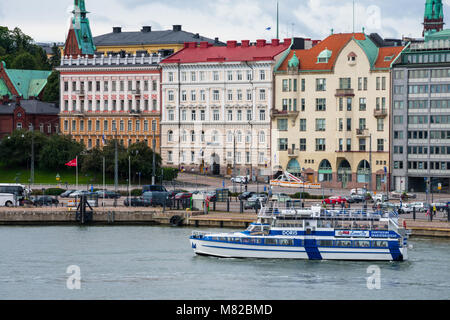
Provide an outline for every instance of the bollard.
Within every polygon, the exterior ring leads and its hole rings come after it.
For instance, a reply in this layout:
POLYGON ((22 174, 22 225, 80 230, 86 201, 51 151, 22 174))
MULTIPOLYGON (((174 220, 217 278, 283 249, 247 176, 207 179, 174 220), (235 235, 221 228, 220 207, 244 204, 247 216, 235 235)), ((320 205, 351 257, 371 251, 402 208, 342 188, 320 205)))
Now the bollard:
POLYGON ((213 203, 213 211, 216 211, 216 199, 213 203))
POLYGON ((449 223, 450 221, 450 208, 448 205, 446 209, 447 209, 447 219, 449 223))
POLYGON ((244 208, 243 202, 244 201, 240 200, 240 213, 243 213, 244 211, 243 206, 244 208))
POLYGON ((230 201, 228 197, 227 202, 227 212, 230 212, 230 201))
POLYGON ((415 222, 416 218, 416 209, 417 208, 413 207, 413 219, 415 222))
POLYGON ((163 201, 163 212, 167 211, 166 210, 166 201, 163 201))

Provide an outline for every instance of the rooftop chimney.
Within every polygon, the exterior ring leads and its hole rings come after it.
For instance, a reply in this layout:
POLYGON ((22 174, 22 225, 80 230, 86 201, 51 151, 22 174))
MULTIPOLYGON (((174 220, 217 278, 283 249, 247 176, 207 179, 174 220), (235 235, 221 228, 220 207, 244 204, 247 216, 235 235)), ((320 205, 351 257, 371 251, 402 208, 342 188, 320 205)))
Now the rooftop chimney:
POLYGON ((182 26, 180 25, 173 25, 173 31, 176 32, 182 31, 182 26))
POLYGON ((236 48, 237 46, 237 41, 233 40, 229 40, 231 41, 227 41, 227 48, 236 48))
POLYGON ((122 28, 120 27, 113 27, 113 33, 121 33, 122 32, 122 28))
POLYGON ((144 33, 152 32, 151 31, 151 26, 143 26, 141 31, 144 33))
POLYGON ((280 44, 280 40, 278 39, 272 39, 272 46, 278 46, 280 44))
POLYGON ((242 40, 242 44, 241 47, 246 48, 250 46, 250 40, 242 40))
POLYGON ((193 38, 197 39, 201 38, 200 37, 199 33, 196 33, 193 37, 193 38))
POLYGON ((215 44, 218 44, 219 43, 219 39, 217 36, 214 41, 215 44))
POLYGON ((264 39, 261 39, 257 40, 256 46, 259 47, 264 47, 266 44, 266 40, 264 39))

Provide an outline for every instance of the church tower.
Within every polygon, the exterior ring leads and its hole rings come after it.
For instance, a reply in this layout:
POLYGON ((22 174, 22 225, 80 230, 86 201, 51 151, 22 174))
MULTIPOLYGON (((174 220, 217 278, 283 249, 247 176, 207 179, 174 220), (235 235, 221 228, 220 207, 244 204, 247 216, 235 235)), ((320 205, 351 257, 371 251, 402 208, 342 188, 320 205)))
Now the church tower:
POLYGON ((87 55, 92 56, 95 54, 96 48, 94 44, 92 34, 90 29, 89 20, 87 17, 88 12, 86 11, 85 2, 84 0, 74 0, 74 9, 72 12, 73 16, 71 22, 70 29, 66 41, 64 49, 64 55, 70 55, 74 57, 87 55))
POLYGON ((433 32, 437 32, 442 31, 444 26, 444 22, 443 7, 442 0, 427 0, 425 6, 424 26, 423 37, 428 32, 432 31, 433 32))

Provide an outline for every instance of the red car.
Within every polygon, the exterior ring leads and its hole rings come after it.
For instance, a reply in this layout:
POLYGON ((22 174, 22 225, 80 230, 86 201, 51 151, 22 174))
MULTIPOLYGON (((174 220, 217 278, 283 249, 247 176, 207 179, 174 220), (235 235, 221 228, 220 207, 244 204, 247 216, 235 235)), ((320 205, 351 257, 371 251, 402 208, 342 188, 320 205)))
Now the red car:
POLYGON ((192 193, 179 193, 175 195, 175 200, 191 199, 190 198, 192 197, 192 193))
POLYGON ((347 203, 347 199, 345 197, 337 196, 335 197, 331 197, 322 201, 323 204, 331 204, 329 205, 338 204, 347 203))

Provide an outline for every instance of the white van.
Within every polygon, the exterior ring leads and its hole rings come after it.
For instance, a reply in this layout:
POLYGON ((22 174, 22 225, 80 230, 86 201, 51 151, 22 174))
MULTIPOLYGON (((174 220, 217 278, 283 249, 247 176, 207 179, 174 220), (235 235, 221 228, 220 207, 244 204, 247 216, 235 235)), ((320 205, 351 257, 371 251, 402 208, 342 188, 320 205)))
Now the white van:
POLYGON ((16 202, 15 197, 13 194, 1 193, 0 194, 0 207, 13 207, 15 203, 16 202))
POLYGON ((388 201, 388 196, 387 198, 386 194, 379 193, 375 195, 372 198, 375 203, 379 202, 383 203, 387 201, 388 201))

